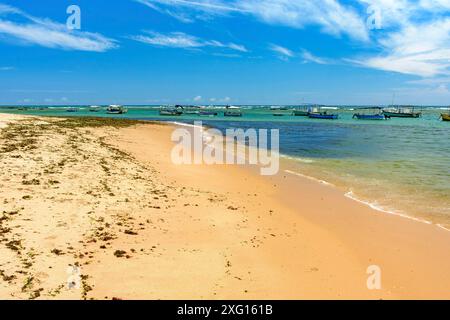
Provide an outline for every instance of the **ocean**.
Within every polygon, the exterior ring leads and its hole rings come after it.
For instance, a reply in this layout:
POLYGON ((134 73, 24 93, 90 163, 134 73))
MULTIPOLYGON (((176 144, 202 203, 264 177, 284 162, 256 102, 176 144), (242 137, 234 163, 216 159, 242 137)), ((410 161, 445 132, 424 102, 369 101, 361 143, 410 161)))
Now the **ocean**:
MULTIPOLYGON (((354 112, 351 108, 337 107, 327 112, 339 113, 339 120, 315 120, 304 117, 291 116, 291 111, 272 110, 267 106, 242 106, 243 118, 223 117, 223 110, 216 109, 220 114, 216 117, 201 117, 197 115, 169 116, 158 116, 159 106, 129 106, 127 114, 112 116, 132 119, 173 121, 191 123, 200 120, 206 125, 222 130, 230 128, 280 129, 280 152, 292 165, 289 173, 303 175, 332 184, 341 189, 348 197, 365 203, 379 210, 408 217, 450 229, 450 122, 443 122, 438 118, 445 108, 433 107, 423 108, 423 116, 417 119, 405 118, 393 118, 389 120, 373 121, 358 120, 351 118, 354 112), (284 115, 275 117, 272 113, 281 113, 284 115)), ((0 108, 0 112, 56 116, 108 116, 104 110, 97 113, 89 112, 88 107, 80 107, 79 112, 67 113, 67 107, 36 107, 23 110, 0 108)))

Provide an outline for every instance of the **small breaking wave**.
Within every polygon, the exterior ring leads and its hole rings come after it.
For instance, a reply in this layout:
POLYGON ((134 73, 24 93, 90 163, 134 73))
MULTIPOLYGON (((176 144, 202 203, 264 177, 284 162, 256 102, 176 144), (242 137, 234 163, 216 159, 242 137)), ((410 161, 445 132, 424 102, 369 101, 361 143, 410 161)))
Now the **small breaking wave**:
POLYGON ((371 202, 364 200, 362 200, 355 196, 355 194, 350 190, 349 192, 345 193, 345 197, 363 204, 373 209, 381 212, 390 214, 398 216, 412 220, 430 225, 434 224, 430 221, 408 215, 397 210, 388 209, 381 206, 377 203, 375 202, 371 202))
POLYGON ((283 170, 287 173, 298 176, 305 178, 309 180, 315 181, 328 186, 336 186, 331 183, 320 179, 319 179, 309 176, 296 172, 289 170, 283 170))

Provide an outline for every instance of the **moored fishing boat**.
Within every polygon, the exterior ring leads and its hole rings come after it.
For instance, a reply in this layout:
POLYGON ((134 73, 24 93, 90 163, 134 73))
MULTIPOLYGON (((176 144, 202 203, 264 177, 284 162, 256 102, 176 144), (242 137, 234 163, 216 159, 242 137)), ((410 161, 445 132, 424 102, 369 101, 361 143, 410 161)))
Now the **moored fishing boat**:
POLYGON ((89 108, 89 112, 99 112, 101 109, 101 107, 99 106, 90 106, 89 108))
POLYGON ((237 107, 226 106, 226 111, 224 113, 224 117, 242 117, 242 114, 241 110, 237 107))
POLYGON ((120 105, 109 105, 106 111, 109 114, 122 114, 127 113, 127 109, 120 105))
POLYGON ((441 117, 443 121, 450 121, 450 110, 449 113, 445 114, 446 113, 441 114, 441 117))
POLYGON ((70 107, 66 109, 66 112, 71 112, 69 113, 78 112, 79 110, 79 108, 75 107, 70 107))
POLYGON ((420 112, 415 112, 414 107, 389 107, 391 108, 383 109, 383 114, 388 117, 407 118, 417 118, 421 117, 422 113, 420 112))
POLYGON ((197 110, 186 110, 185 109, 184 114, 189 115, 198 115, 199 113, 199 111, 197 110))
POLYGON ((198 115, 199 114, 201 116, 208 116, 212 117, 213 116, 217 116, 218 114, 217 112, 213 111, 207 111, 203 110, 205 111, 199 111, 198 115))
POLYGON ((224 114, 225 117, 242 117, 242 112, 240 111, 225 111, 224 114))
POLYGON ((309 118, 314 119, 338 119, 338 115, 336 114, 329 114, 326 112, 322 112, 318 113, 310 113, 308 116, 309 118))
POLYGON ((292 111, 292 115, 295 116, 303 116, 307 117, 311 112, 314 112, 314 108, 311 106, 304 106, 302 107, 298 107, 292 111))
POLYGON ((326 119, 331 120, 338 119, 338 114, 335 114, 329 113, 326 111, 322 111, 321 108, 318 107, 314 108, 313 108, 311 112, 307 116, 311 119, 326 119))
POLYGON ((159 115, 164 116, 181 116, 183 113, 183 111, 179 110, 180 109, 176 107, 170 108, 171 107, 163 109, 162 108, 159 112, 159 115))
POLYGON ((275 111, 283 111, 288 110, 288 107, 286 106, 282 106, 276 105, 278 106, 272 106, 271 105, 270 110, 275 111))
POLYGON ((367 108, 361 108, 357 109, 357 110, 362 112, 354 113, 353 118, 355 118, 361 120, 382 120, 389 119, 389 116, 383 114, 382 108, 378 107, 371 107, 367 108), (370 111, 378 111, 375 113, 370 113, 370 111))

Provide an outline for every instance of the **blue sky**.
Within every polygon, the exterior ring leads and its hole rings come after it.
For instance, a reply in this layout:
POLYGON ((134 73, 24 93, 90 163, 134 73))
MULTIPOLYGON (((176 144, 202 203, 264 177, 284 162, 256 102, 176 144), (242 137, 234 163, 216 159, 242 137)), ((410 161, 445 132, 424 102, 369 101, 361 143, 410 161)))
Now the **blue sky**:
POLYGON ((450 0, 227 0, 82 0, 58 1, 0 0, 0 104, 170 104, 298 104, 304 102, 331 104, 389 104, 395 92, 395 103, 450 105, 450 0), (78 5, 81 10, 81 30, 67 29, 66 21, 70 15, 66 11, 69 5, 78 5))

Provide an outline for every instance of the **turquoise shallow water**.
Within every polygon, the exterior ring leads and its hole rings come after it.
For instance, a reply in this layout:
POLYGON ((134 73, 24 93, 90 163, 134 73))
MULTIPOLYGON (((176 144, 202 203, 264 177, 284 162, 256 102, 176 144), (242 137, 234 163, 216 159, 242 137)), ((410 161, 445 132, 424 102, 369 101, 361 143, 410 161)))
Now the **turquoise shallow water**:
MULTIPOLYGON (((283 155, 292 159, 296 172, 329 182, 344 190, 349 196, 361 200, 388 211, 420 218, 450 228, 450 122, 439 121, 439 114, 445 110, 438 108, 423 108, 423 118, 415 119, 392 119, 384 121, 367 121, 351 119, 354 111, 344 108, 328 111, 339 113, 340 120, 317 120, 291 116, 291 111, 272 111, 267 107, 243 107, 244 116, 240 118, 226 118, 221 115, 213 118, 194 115, 175 117, 162 117, 158 115, 159 107, 130 107, 127 114, 113 117, 154 120, 175 121, 191 123, 196 120, 202 120, 205 124, 224 130, 229 127, 280 129, 280 150, 283 155), (274 117, 272 113, 285 113, 280 117, 274 117)), ((82 107, 79 112, 67 113, 65 108, 57 108, 20 110, 0 108, 1 112, 59 116, 109 116, 105 112, 93 113, 82 107)))

